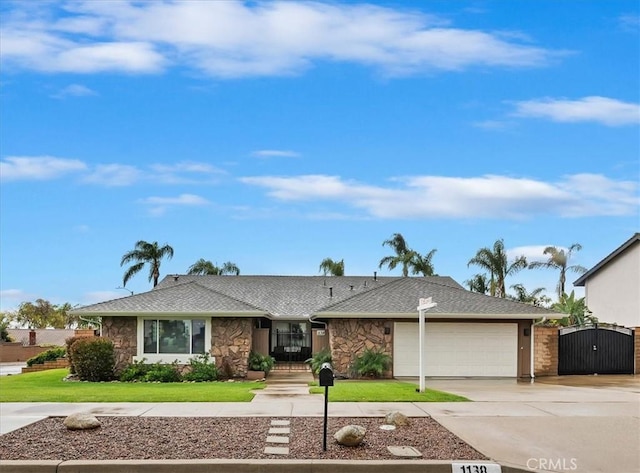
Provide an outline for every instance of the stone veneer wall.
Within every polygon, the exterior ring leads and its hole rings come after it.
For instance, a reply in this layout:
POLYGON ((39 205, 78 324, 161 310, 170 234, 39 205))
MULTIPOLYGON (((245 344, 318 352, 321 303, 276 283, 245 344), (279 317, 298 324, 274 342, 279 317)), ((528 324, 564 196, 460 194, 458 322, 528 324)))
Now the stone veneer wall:
POLYGON ((114 345, 116 361, 115 373, 118 373, 132 363, 133 357, 137 355, 137 317, 112 316, 102 317, 102 336, 111 340, 114 345))
POLYGON ((636 374, 640 374, 640 327, 635 327, 634 330, 634 339, 635 361, 635 368, 634 373, 636 374))
POLYGON ((558 345, 559 329, 555 327, 534 326, 534 376, 556 376, 558 373, 558 345))
MULTIPOLYGON (((349 374, 351 363, 366 349, 380 349, 389 356, 393 356, 393 332, 385 335, 384 331, 387 321, 380 319, 333 319, 328 323, 329 333, 329 341, 331 349, 334 369, 337 373, 349 374)), ((392 373, 390 369, 384 377, 391 377, 392 373)))
POLYGON ((215 357, 217 367, 221 367, 226 360, 230 365, 233 370, 235 376, 245 376, 248 369, 248 357, 251 350, 253 326, 253 319, 249 318, 212 318, 211 324, 212 328, 211 354, 215 357))

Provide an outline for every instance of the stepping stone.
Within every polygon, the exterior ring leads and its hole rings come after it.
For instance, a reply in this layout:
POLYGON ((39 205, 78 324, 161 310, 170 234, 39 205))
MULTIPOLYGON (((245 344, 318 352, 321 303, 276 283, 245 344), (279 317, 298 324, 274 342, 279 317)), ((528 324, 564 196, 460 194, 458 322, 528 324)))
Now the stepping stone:
POLYGON ((286 444, 290 443, 289 442, 289 438, 288 437, 280 436, 268 436, 266 440, 267 443, 286 444))
POLYGON ((269 429, 268 434, 290 434, 290 428, 288 427, 273 427, 269 429))
POLYGON ((289 447, 278 447, 266 446, 264 452, 265 454, 278 455, 288 455, 289 453, 289 447))
POLYGON ((413 447, 409 446, 388 446, 387 448, 389 452, 393 455, 397 457, 410 458, 415 458, 422 457, 422 453, 413 447))
POLYGON ((289 426, 290 424, 290 420, 272 420, 271 423, 272 426, 289 426))

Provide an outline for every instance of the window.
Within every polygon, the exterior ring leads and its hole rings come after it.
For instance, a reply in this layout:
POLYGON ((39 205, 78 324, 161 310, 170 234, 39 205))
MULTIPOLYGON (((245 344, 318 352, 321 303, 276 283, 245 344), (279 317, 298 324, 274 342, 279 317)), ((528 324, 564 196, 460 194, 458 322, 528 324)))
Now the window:
POLYGON ((204 319, 181 319, 177 320, 167 319, 143 319, 143 354, 205 354, 205 337, 206 323, 204 319))

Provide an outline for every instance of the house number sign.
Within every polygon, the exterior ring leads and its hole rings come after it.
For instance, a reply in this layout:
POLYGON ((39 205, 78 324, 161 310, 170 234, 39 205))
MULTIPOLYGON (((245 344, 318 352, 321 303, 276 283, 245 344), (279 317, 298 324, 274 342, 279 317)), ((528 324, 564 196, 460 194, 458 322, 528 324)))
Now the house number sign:
POLYGON ((452 473, 501 473, 501 466, 497 464, 489 463, 452 463, 452 473))

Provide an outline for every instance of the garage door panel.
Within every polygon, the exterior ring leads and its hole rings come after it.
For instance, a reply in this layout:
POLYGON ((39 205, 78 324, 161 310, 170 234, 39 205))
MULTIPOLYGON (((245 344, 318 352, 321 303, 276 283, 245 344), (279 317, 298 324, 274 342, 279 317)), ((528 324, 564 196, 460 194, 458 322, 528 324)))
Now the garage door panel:
MULTIPOLYGON (((427 322, 425 326, 426 335, 425 358, 425 375, 432 376, 517 376, 517 323, 431 323, 427 322)), ((394 375, 399 376, 418 376, 418 356, 419 348, 417 323, 400 323, 395 324, 394 337, 394 375)))

